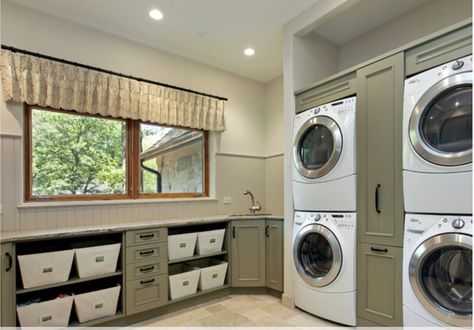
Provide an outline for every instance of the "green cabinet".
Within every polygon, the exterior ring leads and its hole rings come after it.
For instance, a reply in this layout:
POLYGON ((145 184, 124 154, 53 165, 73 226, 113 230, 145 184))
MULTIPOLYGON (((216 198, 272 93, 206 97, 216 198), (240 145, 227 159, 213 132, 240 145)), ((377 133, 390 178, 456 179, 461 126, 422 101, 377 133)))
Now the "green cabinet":
POLYGON ((360 243, 358 246, 358 266, 357 281, 358 285, 357 304, 358 326, 364 325, 367 320, 380 325, 389 326, 402 326, 402 248, 360 243))
POLYGON ((360 242, 398 246, 402 246, 403 238, 403 222, 404 212, 403 205, 402 154, 402 124, 404 75, 403 54, 401 53, 382 60, 357 71, 357 200, 358 224, 358 238, 360 242))
POLYGON ((15 296, 15 261, 13 244, 9 243, 0 244, 0 266, 1 270, 0 274, 0 298, 1 296, 0 307, 1 312, 0 317, 0 326, 16 326, 15 296))
POLYGON ((231 248, 231 282, 233 287, 264 287, 266 283, 265 268, 265 221, 256 219, 252 220, 242 220, 232 221, 231 226, 232 233, 231 248))
POLYGON ((283 290, 283 221, 275 220, 266 220, 265 234, 266 236, 265 242, 266 246, 266 287, 282 292, 283 290))

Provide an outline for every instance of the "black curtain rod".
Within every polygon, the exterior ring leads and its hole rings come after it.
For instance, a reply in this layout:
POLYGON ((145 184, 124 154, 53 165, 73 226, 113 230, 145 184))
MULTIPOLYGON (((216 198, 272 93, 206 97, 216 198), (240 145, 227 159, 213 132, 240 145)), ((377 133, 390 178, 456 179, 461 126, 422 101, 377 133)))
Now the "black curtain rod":
POLYGON ((75 62, 42 54, 33 52, 26 50, 13 47, 2 44, 0 48, 7 50, 18 53, 20 53, 58 62, 75 66, 104 73, 113 75, 138 81, 161 86, 182 91, 217 99, 220 100, 228 101, 228 99, 224 97, 208 94, 193 90, 171 85, 146 79, 120 73, 75 62))

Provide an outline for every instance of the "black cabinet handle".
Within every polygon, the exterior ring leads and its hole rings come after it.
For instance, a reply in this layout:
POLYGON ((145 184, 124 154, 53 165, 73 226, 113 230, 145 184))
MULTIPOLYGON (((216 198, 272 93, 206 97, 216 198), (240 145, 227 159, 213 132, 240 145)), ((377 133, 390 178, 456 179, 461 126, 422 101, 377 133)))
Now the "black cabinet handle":
POLYGON ((385 248, 371 247, 371 251, 376 252, 378 252, 387 253, 388 251, 389 250, 385 248))
POLYGON ((5 256, 7 257, 8 261, 8 265, 6 269, 4 270, 7 272, 9 272, 12 268, 13 264, 13 260, 11 254, 8 252, 6 252, 5 256))
POLYGON ((154 252, 154 250, 150 250, 146 251, 141 251, 139 252, 140 256, 149 255, 153 254, 154 252))
POLYGON ((381 213, 381 211, 379 205, 379 191, 381 187, 380 183, 379 185, 378 183, 375 190, 375 208, 377 213, 381 213))
POLYGON ((269 225, 266 225, 265 230, 265 236, 268 237, 269 237, 269 230, 268 232, 269 228, 269 225))
POLYGON ((144 267, 139 269, 140 272, 147 272, 153 270, 154 270, 155 267, 154 266, 150 266, 148 267, 144 267))
POLYGON ((154 234, 142 234, 138 236, 140 237, 139 238, 143 240, 146 240, 154 238, 154 234))
POLYGON ((232 231, 232 236, 235 240, 236 237, 236 233, 235 226, 233 226, 232 231))
POLYGON ((154 278, 149 280, 144 280, 140 281, 140 284, 144 285, 145 284, 149 284, 154 282, 155 280, 154 278))

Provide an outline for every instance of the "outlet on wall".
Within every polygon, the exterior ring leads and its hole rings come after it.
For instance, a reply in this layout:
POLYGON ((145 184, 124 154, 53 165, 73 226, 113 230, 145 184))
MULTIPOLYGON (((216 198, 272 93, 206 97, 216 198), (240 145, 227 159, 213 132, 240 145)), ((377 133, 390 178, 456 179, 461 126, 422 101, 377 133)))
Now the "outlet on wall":
POLYGON ((225 205, 229 205, 233 202, 232 201, 231 197, 223 197, 223 202, 225 205))

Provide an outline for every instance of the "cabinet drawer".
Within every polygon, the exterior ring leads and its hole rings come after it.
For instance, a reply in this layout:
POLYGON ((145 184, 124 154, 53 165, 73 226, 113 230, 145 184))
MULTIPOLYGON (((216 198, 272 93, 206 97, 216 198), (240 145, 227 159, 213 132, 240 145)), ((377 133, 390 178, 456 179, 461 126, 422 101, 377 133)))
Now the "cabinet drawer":
POLYGON ((127 282, 126 295, 126 310, 128 315, 152 309, 166 304, 168 300, 168 279, 167 275, 160 275, 158 276, 154 276, 127 282))
POLYGON ((356 82, 355 78, 356 76, 355 71, 351 73, 343 76, 308 90, 297 95, 295 100, 296 106, 296 113, 298 113, 323 104, 338 100, 339 99, 353 95, 356 93, 356 82))
POLYGON ((168 263, 166 258, 148 260, 140 262, 127 264, 126 269, 126 273, 127 281, 134 280, 140 278, 158 275, 161 274, 167 274, 168 263))
POLYGON ((472 26, 470 25, 454 31, 409 50, 405 54, 405 71, 407 77, 415 74, 468 55, 472 54, 472 26))
POLYGON ((167 237, 167 228, 160 228, 156 229, 141 230, 131 231, 126 231, 126 246, 130 246, 146 244, 166 241, 167 237))
POLYGON ((127 255, 126 259, 127 263, 130 263, 158 258, 167 258, 167 242, 160 242, 162 243, 151 244, 132 247, 127 248, 127 255))

